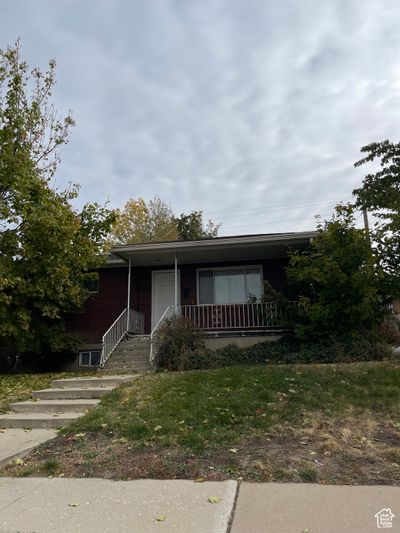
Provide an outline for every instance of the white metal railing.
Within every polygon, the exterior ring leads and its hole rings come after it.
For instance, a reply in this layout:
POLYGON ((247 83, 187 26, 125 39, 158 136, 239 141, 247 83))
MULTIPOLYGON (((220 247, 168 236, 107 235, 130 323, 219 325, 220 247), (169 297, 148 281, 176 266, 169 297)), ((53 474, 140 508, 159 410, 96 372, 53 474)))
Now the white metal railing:
POLYGON ((151 332, 150 337, 150 361, 151 363, 154 359, 156 346, 155 348, 157 333, 160 327, 165 320, 175 314, 179 313, 179 306, 168 306, 159 320, 151 332))
POLYGON ((266 328, 279 327, 284 327, 289 317, 288 312, 275 302, 258 302, 254 303, 232 304, 215 304, 189 305, 179 306, 180 314, 188 319, 198 328, 202 330, 212 331, 221 330, 236 330, 266 328))
POLYGON ((144 328, 144 315, 136 310, 126 308, 122 312, 102 337, 102 351, 100 361, 100 367, 104 367, 106 362, 112 353, 127 333, 143 334, 144 328))
MULTIPOLYGON (((175 314, 183 316, 192 322, 197 329, 208 331, 239 330, 247 329, 252 330, 272 328, 288 328, 288 321, 293 313, 276 302, 258 302, 256 303, 230 304, 206 304, 194 305, 172 306, 167 307, 165 311, 152 331, 151 335, 150 362, 154 360, 156 348, 158 330, 165 320, 175 314)), ((297 302, 290 302, 290 306, 295 309, 297 302)))

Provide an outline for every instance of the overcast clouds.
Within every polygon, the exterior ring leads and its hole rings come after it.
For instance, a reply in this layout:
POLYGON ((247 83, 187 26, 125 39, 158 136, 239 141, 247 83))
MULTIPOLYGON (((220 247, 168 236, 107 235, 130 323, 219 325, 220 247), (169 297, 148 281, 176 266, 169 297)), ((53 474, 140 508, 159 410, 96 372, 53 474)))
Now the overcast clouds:
POLYGON ((58 83, 54 98, 60 112, 72 108, 77 125, 64 152, 58 180, 61 185, 69 180, 81 183, 81 200, 104 202, 108 197, 113 207, 122 206, 128 198, 160 196, 178 213, 198 208, 217 222, 223 222, 221 234, 233 234, 312 229, 314 213, 329 214, 336 200, 350 198, 352 189, 360 183, 363 172, 352 167, 362 145, 387 138, 398 142, 400 119, 400 3, 396 0, 167 0, 57 1, 1 0, 0 48, 22 37, 23 54, 31 65, 45 67, 48 57, 56 58, 58 83))

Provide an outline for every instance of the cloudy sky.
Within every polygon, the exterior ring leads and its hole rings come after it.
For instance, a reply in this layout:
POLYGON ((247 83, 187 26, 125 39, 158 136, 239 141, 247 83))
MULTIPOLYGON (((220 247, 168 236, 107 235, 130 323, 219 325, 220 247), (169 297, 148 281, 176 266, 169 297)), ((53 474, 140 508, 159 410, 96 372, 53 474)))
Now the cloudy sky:
POLYGON ((394 0, 189 0, 1 0, 0 49, 21 38, 24 57, 33 65, 45 68, 48 58, 56 58, 58 84, 53 98, 60 114, 71 108, 77 124, 67 145, 57 179, 60 186, 70 181, 81 183, 81 201, 110 202, 112 207, 122 206, 127 199, 141 196, 148 200, 157 194, 178 213, 201 209, 206 217, 222 223, 221 234, 259 233, 313 229, 316 212, 329 217, 335 202, 350 199, 352 189, 359 184, 366 169, 355 170, 352 165, 359 157, 359 147, 376 140, 399 140, 400 116, 400 1, 394 0))

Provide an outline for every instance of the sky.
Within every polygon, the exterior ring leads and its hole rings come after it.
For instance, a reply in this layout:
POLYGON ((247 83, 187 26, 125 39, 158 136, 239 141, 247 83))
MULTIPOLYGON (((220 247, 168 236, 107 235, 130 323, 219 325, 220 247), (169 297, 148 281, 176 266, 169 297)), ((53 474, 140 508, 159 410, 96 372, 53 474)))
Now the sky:
POLYGON ((32 65, 44 69, 50 57, 57 61, 57 84, 52 98, 61 116, 71 109, 76 122, 57 174, 57 186, 64 187, 71 181, 82 185, 78 203, 95 202, 121 208, 129 198, 143 197, 147 201, 157 194, 177 214, 201 209, 205 218, 221 224, 220 235, 314 230, 316 213, 329 218, 336 203, 350 200, 353 188, 359 186, 368 168, 355 169, 353 165, 360 157, 361 146, 388 138, 399 142, 400 112, 400 2, 396 0, 55 0, 0 0, 0 49, 21 38, 23 57, 32 65))

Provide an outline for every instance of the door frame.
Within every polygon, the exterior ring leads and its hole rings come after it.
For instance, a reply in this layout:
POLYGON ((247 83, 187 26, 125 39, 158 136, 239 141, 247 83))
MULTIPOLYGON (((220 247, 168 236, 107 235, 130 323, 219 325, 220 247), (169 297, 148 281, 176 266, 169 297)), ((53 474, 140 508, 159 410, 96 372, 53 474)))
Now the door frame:
MULTIPOLYGON (((153 330, 156 324, 154 324, 155 297, 155 278, 157 273, 175 273, 175 269, 159 269, 157 270, 152 270, 152 277, 151 300, 151 331, 153 330)), ((178 267, 177 272, 177 283, 178 281, 177 295, 178 305, 180 305, 181 297, 180 269, 178 267)), ((174 289, 174 283, 173 286, 174 289)), ((174 305, 174 303, 171 304, 174 305)))

